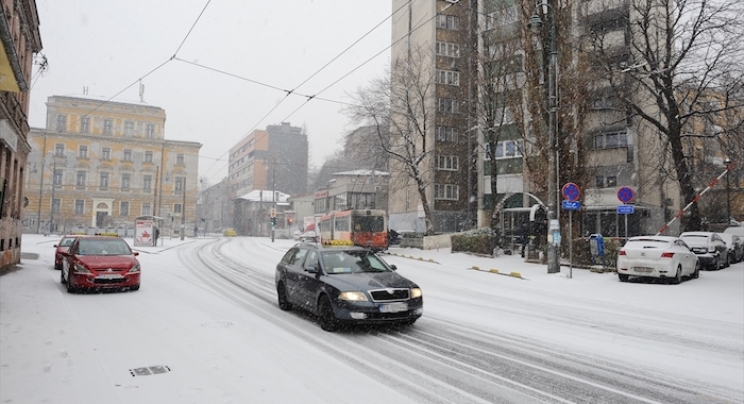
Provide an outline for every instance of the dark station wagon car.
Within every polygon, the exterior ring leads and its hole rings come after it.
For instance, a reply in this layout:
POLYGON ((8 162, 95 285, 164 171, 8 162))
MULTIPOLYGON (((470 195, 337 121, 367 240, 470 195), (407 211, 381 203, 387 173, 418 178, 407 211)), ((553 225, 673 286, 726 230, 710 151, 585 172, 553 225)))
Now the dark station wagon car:
POLYGON ((103 289, 121 289, 138 290, 140 286, 140 264, 136 257, 139 253, 133 252, 127 243, 121 238, 117 236, 88 236, 77 238, 63 254, 63 263, 60 278, 61 283, 67 287, 67 291, 71 293, 80 290, 103 289))
POLYGON ((276 267, 275 280, 279 306, 283 310, 290 310, 294 305, 317 315, 322 329, 326 331, 335 331, 345 324, 376 324, 391 323, 412 324, 423 314, 423 299, 421 289, 413 282, 395 272, 396 267, 388 264, 370 250, 361 247, 345 246, 325 246, 312 243, 302 243, 296 245, 287 252, 276 267))

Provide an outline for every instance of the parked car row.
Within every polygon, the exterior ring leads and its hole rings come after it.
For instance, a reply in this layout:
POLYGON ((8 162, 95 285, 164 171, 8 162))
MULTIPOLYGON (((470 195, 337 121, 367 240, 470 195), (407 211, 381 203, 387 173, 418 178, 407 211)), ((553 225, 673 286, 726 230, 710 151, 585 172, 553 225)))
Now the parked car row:
POLYGON ((700 269, 711 270, 718 270, 729 266, 744 259, 744 234, 738 236, 739 228, 744 233, 744 227, 726 229, 724 233, 702 232, 683 232, 679 237, 667 236, 639 236, 630 238, 618 253, 617 266, 618 277, 621 282, 626 282, 632 277, 661 279, 673 284, 680 284, 683 278, 693 279, 698 278, 700 269))

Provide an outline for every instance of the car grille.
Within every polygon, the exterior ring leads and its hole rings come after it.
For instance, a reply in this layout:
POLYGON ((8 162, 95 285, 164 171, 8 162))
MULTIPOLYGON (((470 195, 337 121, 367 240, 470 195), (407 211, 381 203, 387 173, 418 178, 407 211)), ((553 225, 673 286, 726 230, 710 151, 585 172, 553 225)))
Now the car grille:
POLYGON ((383 289, 373 290, 369 292, 372 297, 373 301, 378 302, 409 300, 410 293, 408 288, 392 288, 390 289, 383 289))
POLYGON ((95 278, 93 282, 96 284, 115 284, 122 283, 126 281, 126 278, 121 277, 123 278, 102 279, 95 278))

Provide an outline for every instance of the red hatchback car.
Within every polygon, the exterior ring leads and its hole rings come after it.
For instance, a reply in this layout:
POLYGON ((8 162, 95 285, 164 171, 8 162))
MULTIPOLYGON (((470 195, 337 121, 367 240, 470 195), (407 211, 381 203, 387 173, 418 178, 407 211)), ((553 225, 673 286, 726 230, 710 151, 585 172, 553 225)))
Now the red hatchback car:
POLYGON ((140 286, 140 264, 136 257, 139 253, 133 252, 129 246, 122 238, 115 236, 89 236, 76 238, 67 251, 62 253, 64 258, 62 268, 60 282, 66 286, 69 293, 79 290, 88 289, 123 289, 138 290, 140 286))
POLYGON ((66 252, 75 239, 81 236, 75 235, 65 235, 59 242, 59 243, 54 245, 55 253, 54 270, 62 270, 63 253, 66 252))

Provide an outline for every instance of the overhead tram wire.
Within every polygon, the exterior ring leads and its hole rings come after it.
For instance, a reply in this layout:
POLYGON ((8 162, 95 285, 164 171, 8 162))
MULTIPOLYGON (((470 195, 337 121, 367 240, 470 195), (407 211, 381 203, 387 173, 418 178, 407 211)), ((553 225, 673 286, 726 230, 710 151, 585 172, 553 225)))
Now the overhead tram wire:
MULTIPOLYGON (((230 76, 283 91, 288 94, 281 100, 265 115, 243 136, 247 136, 249 134, 265 120, 277 107, 287 99, 290 94, 294 94, 298 88, 305 84, 310 80, 335 61, 341 56, 382 25, 386 21, 391 18, 399 11, 412 1, 409 0, 404 4, 358 39, 340 53, 298 85, 292 90, 286 90, 266 84, 258 82, 205 66, 196 64, 192 64, 203 68, 226 74, 230 76)), ((306 102, 289 115, 290 116, 312 99, 316 98, 320 100, 349 105, 349 103, 316 97, 319 94, 311 95, 313 96, 296 93, 307 98, 306 102)), ((388 47, 371 58, 347 74, 342 77, 342 79, 355 71, 365 64, 372 60, 390 47, 388 47)), ((205 175, 213 168, 217 161, 205 171, 205 175)), ((229 151, 220 156, 222 157, 229 153, 229 151)), ((190 63, 184 60, 178 59, 183 62, 190 63)), ((336 84, 340 79, 332 84, 336 84)), ((326 91, 327 87, 322 91, 326 91)))
MULTIPOLYGON (((365 61, 361 64, 342 76, 338 79, 327 86, 306 101, 288 115, 283 121, 288 121, 290 117, 297 112, 309 102, 309 101, 338 83, 377 57, 384 52, 391 48, 396 44, 406 39, 409 34, 421 28, 426 24, 435 19, 438 15, 438 13, 432 17, 422 22, 417 26, 411 29, 409 33, 395 41, 388 46, 365 61)), ((459 3, 451 3, 444 8, 440 12, 445 10, 453 5, 459 3)), ((399 8, 396 12, 401 9, 399 8)))
POLYGON ((207 8, 210 4, 212 0, 207 0, 207 1, 199 15, 194 22, 176 50, 173 55, 172 59, 176 58, 178 53, 183 46, 193 30, 203 15, 207 8))

